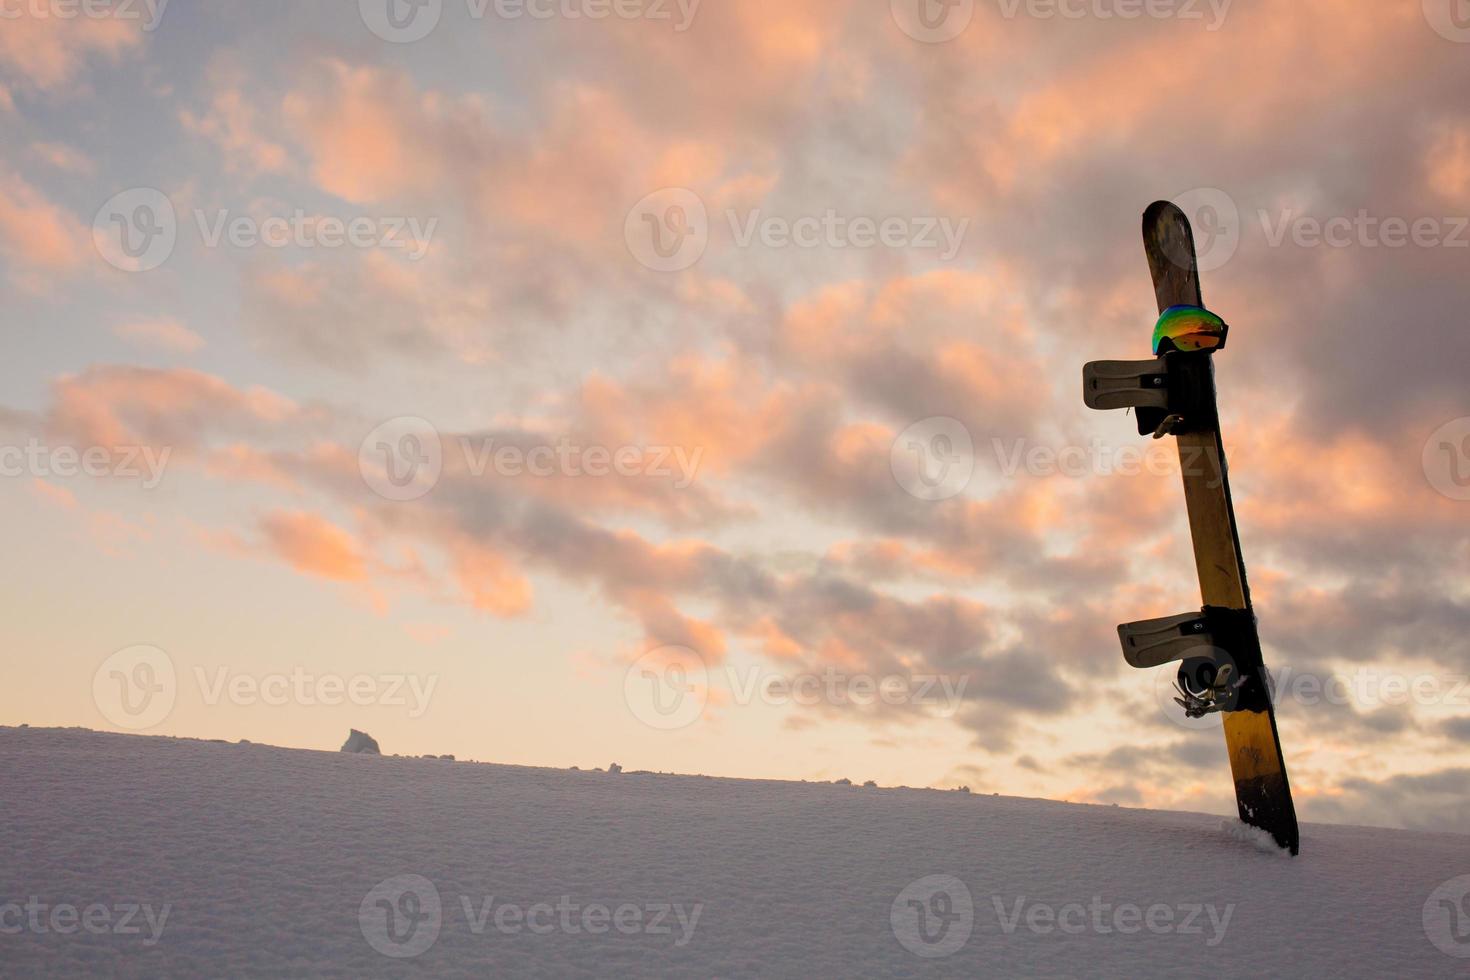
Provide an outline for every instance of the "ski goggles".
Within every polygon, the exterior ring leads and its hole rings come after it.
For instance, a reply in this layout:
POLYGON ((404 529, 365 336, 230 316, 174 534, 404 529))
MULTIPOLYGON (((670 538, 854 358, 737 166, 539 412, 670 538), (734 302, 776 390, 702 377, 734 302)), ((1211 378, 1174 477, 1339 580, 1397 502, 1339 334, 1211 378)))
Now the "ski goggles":
POLYGON ((1164 311, 1157 323, 1153 335, 1153 351, 1157 356, 1170 351, 1188 352, 1213 351, 1224 347, 1229 327, 1218 315, 1200 307, 1185 305, 1175 305, 1164 311))

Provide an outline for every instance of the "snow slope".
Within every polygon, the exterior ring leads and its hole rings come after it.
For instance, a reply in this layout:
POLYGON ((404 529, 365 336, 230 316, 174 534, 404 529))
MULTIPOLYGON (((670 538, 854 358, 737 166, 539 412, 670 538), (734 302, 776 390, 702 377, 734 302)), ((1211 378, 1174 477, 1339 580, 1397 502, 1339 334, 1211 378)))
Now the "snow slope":
POLYGON ((1454 917, 1470 876, 1470 836, 1307 825, 1298 860, 1269 853, 1216 817, 932 791, 518 768, 58 730, 0 728, 0 975, 249 976, 785 976, 1212 976, 1448 977, 1470 973, 1470 934, 1456 945, 1454 917))

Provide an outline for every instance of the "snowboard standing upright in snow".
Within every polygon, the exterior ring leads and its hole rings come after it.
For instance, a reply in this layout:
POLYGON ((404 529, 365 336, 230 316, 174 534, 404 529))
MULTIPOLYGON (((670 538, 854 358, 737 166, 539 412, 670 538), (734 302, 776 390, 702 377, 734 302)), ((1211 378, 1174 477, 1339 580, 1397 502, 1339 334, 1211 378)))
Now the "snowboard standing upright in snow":
POLYGON ((1133 362, 1094 362, 1084 368, 1084 401, 1093 409, 1134 408, 1141 433, 1177 438, 1186 501, 1204 608, 1198 612, 1119 626, 1125 657, 1132 666, 1145 669, 1180 660, 1177 702, 1190 717, 1221 712, 1241 820, 1268 832, 1282 848, 1298 853, 1299 834, 1239 542, 1217 412, 1212 357, 1227 340, 1228 326, 1203 307, 1192 230, 1185 214, 1170 202, 1155 202, 1143 215, 1143 236, 1161 318, 1154 332, 1154 360, 1133 362))

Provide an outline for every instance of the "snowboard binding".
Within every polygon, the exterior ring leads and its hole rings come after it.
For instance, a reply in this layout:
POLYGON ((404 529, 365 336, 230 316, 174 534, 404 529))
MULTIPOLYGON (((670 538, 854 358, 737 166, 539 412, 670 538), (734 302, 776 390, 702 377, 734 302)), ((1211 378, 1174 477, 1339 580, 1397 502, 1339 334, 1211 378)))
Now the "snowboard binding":
POLYGON ((1088 407, 1101 410, 1135 409, 1139 433, 1157 438, 1194 432, 1216 431, 1218 427, 1212 365, 1209 351, 1182 351, 1167 345, 1155 359, 1143 361, 1101 361, 1088 363, 1083 369, 1084 401, 1088 407))
POLYGON ((1252 663, 1259 659, 1258 649, 1248 640, 1254 619, 1248 611, 1208 606, 1198 612, 1120 625, 1117 629, 1126 662, 1137 669, 1149 669, 1180 660, 1175 683, 1175 702, 1184 709, 1187 717, 1198 718, 1214 712, 1240 710, 1243 696, 1250 697, 1255 688, 1249 682, 1253 672, 1241 670, 1240 663, 1252 663))
POLYGON ((1186 717, 1193 719, 1202 718, 1208 714, 1231 709, 1244 679, 1236 678, 1233 664, 1219 663, 1213 658, 1201 657, 1188 659, 1180 666, 1175 683, 1176 696, 1173 700, 1184 709, 1186 717))

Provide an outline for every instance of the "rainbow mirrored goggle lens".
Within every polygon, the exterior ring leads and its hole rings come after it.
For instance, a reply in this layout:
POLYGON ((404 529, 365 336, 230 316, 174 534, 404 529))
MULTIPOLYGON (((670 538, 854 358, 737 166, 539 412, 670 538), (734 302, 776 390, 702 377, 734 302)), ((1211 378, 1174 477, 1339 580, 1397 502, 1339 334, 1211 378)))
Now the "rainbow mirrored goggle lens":
POLYGON ((1224 347, 1229 327, 1218 315, 1197 306, 1176 305, 1166 310, 1158 321, 1153 334, 1153 350, 1157 356, 1173 349, 1182 352, 1213 351, 1224 347))

